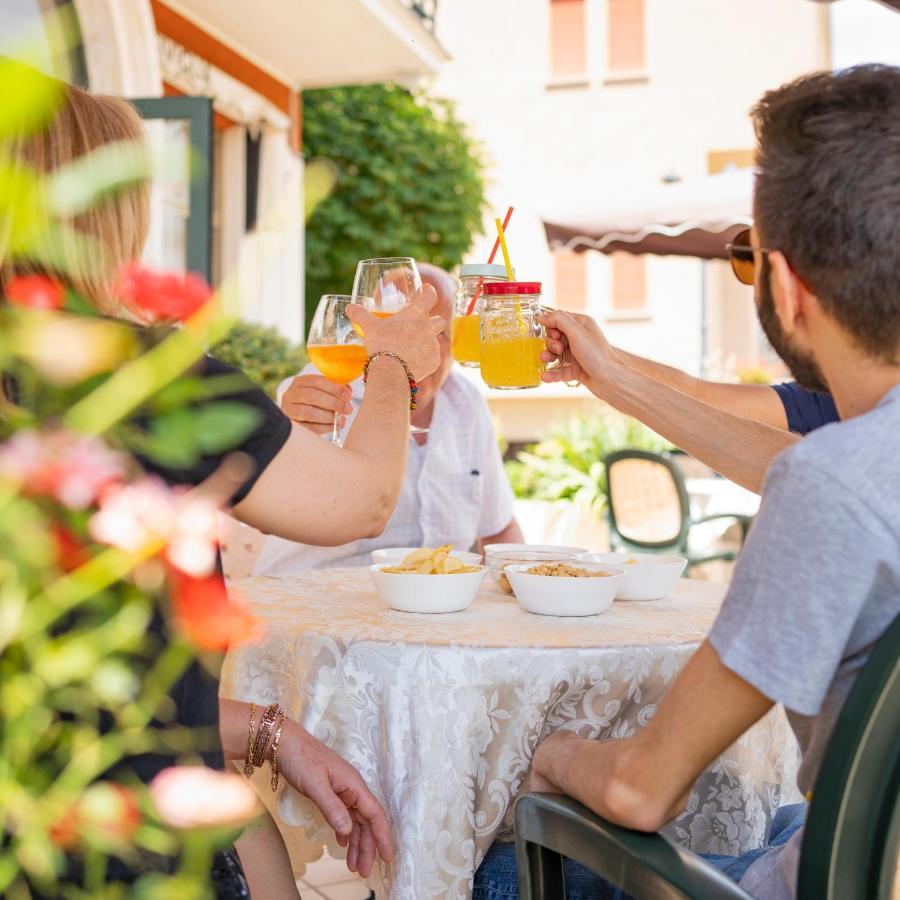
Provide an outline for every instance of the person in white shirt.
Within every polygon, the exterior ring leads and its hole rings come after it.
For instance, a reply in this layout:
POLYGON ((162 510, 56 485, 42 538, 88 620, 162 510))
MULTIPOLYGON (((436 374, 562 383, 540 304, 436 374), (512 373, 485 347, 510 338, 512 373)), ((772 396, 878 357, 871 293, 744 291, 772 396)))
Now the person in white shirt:
MULTIPOLYGON (((424 282, 433 285, 439 297, 433 314, 443 316, 447 324, 439 339, 442 359, 437 371, 420 382, 416 411, 411 414, 412 425, 429 430, 424 434, 411 435, 406 473, 398 505, 380 536, 331 547, 312 546, 267 536, 253 570, 254 574, 279 574, 318 568, 368 565, 372 550, 391 547, 433 547, 449 543, 461 551, 491 543, 523 541, 522 533, 513 513, 513 493, 507 480, 488 408, 477 388, 454 370, 450 347, 450 325, 456 280, 441 268, 420 262, 419 267, 424 282)), ((320 435, 330 432, 334 411, 345 416, 343 428, 349 427, 363 398, 364 388, 361 379, 346 387, 328 381, 310 364, 299 375, 282 383, 277 393, 279 405, 290 418, 320 435)))

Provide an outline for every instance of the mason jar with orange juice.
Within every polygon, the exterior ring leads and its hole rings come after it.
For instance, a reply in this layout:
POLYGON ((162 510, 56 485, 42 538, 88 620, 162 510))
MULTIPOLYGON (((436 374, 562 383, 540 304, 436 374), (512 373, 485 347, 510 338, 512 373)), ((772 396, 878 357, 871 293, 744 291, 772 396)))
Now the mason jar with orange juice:
POLYGON ((505 265, 495 264, 463 264, 459 271, 460 284, 455 297, 451 330, 451 349, 454 359, 464 367, 478 367, 480 363, 480 329, 479 314, 484 304, 483 291, 485 284, 508 281, 505 265))
POLYGON ((539 387, 545 366, 539 357, 545 348, 545 331, 538 318, 541 311, 541 282, 493 282, 484 285, 484 304, 480 314, 480 364, 482 378, 490 387, 503 390, 512 390, 539 387))

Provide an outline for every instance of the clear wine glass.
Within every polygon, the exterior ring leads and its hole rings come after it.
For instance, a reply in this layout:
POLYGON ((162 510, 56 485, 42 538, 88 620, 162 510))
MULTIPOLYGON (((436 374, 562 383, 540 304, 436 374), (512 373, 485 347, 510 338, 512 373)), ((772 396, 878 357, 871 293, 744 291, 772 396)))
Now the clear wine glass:
POLYGON ((399 311, 422 290, 422 280, 414 259, 409 257, 387 257, 361 260, 357 266, 352 291, 352 295, 356 301, 377 315, 386 316, 399 311))
MULTIPOLYGON (((352 291, 355 301, 369 310, 376 316, 385 317, 396 313, 421 292, 423 286, 422 279, 414 259, 410 257, 386 257, 361 260, 357 265, 352 291)), ((410 434, 427 434, 429 429, 410 425, 410 434)))
MULTIPOLYGON (((343 385, 349 385, 363 374, 366 358, 366 349, 362 334, 354 327, 347 314, 348 307, 355 302, 353 297, 346 295, 323 295, 320 299, 310 327, 307 343, 307 352, 311 361, 327 379, 343 385)), ((331 441, 340 447, 340 414, 336 411, 334 416, 331 441)))

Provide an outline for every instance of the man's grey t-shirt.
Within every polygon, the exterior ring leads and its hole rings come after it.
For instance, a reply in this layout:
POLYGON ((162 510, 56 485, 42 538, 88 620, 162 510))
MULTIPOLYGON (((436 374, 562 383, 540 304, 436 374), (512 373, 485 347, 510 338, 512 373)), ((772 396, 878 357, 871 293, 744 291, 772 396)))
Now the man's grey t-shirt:
MULTIPOLYGON (((812 788, 829 737, 844 700, 877 639, 900 612, 900 386, 896 386, 869 413, 818 430, 773 461, 764 486, 760 511, 739 561, 724 604, 708 638, 725 665, 785 709, 804 756, 797 782, 804 793, 812 788)), ((741 883, 754 897, 777 900, 793 897, 801 831, 781 850, 771 850, 749 868, 741 883)))

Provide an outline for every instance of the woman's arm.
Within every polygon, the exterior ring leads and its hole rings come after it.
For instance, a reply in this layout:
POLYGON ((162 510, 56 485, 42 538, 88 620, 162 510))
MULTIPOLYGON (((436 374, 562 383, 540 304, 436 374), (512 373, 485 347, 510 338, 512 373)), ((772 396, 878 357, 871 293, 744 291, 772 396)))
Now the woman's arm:
POLYGON ((268 811, 257 821, 248 826, 235 842, 244 872, 247 878, 253 900, 301 900, 287 850, 280 832, 268 811))
MULTIPOLYGON (((314 803, 335 833, 339 844, 348 848, 347 867, 366 878, 370 873, 377 853, 386 862, 392 862, 393 850, 388 821, 380 804, 368 788, 356 769, 315 738, 293 720, 285 719, 278 751, 278 763, 286 781, 314 803)), ((233 762, 246 757, 250 703, 220 698, 220 733, 225 759, 233 762)), ((263 754, 268 761, 271 757, 271 744, 263 754)))
MULTIPOLYGON (((332 546, 380 534, 394 510, 404 479, 408 438, 410 388, 403 368, 396 360, 380 356, 370 367, 366 394, 342 449, 298 426, 293 426, 289 438, 244 499, 233 508, 234 517, 267 533, 303 543, 332 546)), ((435 300, 434 290, 426 286, 422 297, 391 317, 381 320, 356 307, 352 313, 355 323, 365 332, 367 353, 393 352, 407 362, 417 380, 431 373, 441 361, 436 335, 443 329, 443 320, 428 316, 435 300)))

